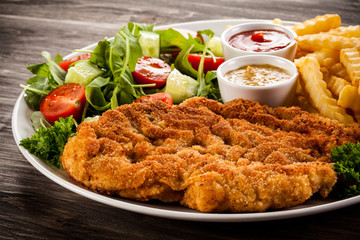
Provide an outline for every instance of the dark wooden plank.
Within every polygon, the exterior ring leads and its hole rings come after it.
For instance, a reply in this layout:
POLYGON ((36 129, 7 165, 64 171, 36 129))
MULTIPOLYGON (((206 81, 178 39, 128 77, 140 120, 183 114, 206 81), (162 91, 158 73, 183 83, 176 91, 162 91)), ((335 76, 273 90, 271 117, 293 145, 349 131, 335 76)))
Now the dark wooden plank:
POLYGON ((175 1, 158 0, 120 1, 112 0, 94 1, 79 0, 53 1, 38 0, 30 1, 2 0, 0 6, 0 138, 0 239, 240 239, 359 239, 360 204, 350 207, 312 216, 283 220, 253 223, 213 223, 181 221, 155 217, 134 213, 104 205, 73 193, 58 185, 41 174, 22 156, 13 139, 11 125, 11 113, 16 100, 21 91, 19 84, 24 83, 31 75, 26 68, 26 64, 35 64, 43 61, 40 51, 46 50, 53 54, 59 53, 65 55, 73 50, 114 35, 118 29, 129 21, 163 24, 212 19, 249 18, 271 19, 276 17, 286 20, 301 21, 324 13, 338 13, 342 18, 344 24, 360 24, 359 12, 360 8, 360 0, 328 0, 270 1, 254 0, 250 1, 202 0, 195 1, 191 0, 175 1))

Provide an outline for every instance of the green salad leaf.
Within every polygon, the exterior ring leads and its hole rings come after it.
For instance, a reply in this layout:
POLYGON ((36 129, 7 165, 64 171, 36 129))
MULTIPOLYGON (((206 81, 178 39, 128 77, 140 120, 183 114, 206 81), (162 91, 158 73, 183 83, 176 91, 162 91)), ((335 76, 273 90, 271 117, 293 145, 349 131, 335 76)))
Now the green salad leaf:
POLYGON ((29 152, 42 159, 46 161, 50 164, 60 169, 61 165, 59 158, 63 151, 65 145, 69 137, 73 136, 76 133, 74 128, 77 124, 72 116, 65 118, 61 118, 53 124, 55 125, 48 128, 44 127, 40 127, 35 133, 32 137, 21 139, 20 145, 27 149, 29 152))
POLYGON ((104 111, 108 109, 111 105, 111 103, 107 101, 105 96, 104 95, 104 91, 101 89, 109 83, 110 78, 96 77, 91 83, 86 86, 85 90, 85 94, 86 98, 90 105, 96 109, 98 111, 104 111))
POLYGON ((169 53, 178 52, 184 49, 190 45, 193 45, 192 52, 202 52, 204 48, 204 46, 199 38, 193 38, 189 33, 188 38, 186 38, 179 32, 171 28, 167 29, 159 30, 155 31, 160 35, 160 53, 169 53))
POLYGON ((108 50, 110 45, 110 41, 106 38, 103 40, 98 42, 97 46, 94 49, 91 53, 90 60, 92 62, 100 67, 105 69, 107 70, 109 69, 108 64, 108 50))
POLYGON ((66 72, 66 71, 61 68, 58 64, 61 60, 62 62, 62 58, 60 55, 56 55, 53 61, 49 52, 45 51, 44 51, 40 54, 47 60, 47 63, 49 67, 49 71, 50 73, 49 77, 52 77, 57 84, 59 85, 63 85, 65 80, 66 72))
POLYGON ((360 194, 360 142, 355 144, 350 142, 343 145, 333 148, 331 152, 331 159, 334 163, 334 168, 339 177, 338 181, 333 192, 337 198, 338 197, 343 198, 355 196, 360 194))
POLYGON ((112 41, 105 39, 99 43, 91 53, 90 61, 107 70, 107 72, 100 78, 93 80, 94 84, 90 84, 86 89, 86 96, 88 101, 93 108, 98 111, 104 111, 111 108, 112 109, 120 105, 133 102, 137 98, 145 94, 141 86, 137 85, 131 73, 135 68, 138 59, 142 57, 142 50, 139 43, 140 31, 153 29, 154 24, 144 24, 128 23, 128 25, 121 28, 112 41))
POLYGON ((153 31, 154 25, 156 24, 149 24, 139 23, 129 22, 127 26, 131 33, 135 35, 139 35, 141 31, 153 31))
POLYGON ((213 31, 209 30, 204 30, 202 31, 198 31, 198 35, 203 39, 205 39, 203 35, 207 35, 207 41, 203 49, 202 57, 198 69, 194 69, 191 64, 188 60, 188 56, 189 54, 195 46, 194 44, 187 45, 178 55, 176 59, 174 64, 175 68, 179 70, 182 73, 197 79, 198 85, 196 96, 200 97, 204 97, 220 101, 221 99, 220 91, 218 85, 216 71, 208 71, 205 76, 204 71, 204 61, 205 55, 209 54, 213 56, 213 55, 209 49, 208 44, 211 40, 214 35, 213 31))
POLYGON ((216 100, 217 101, 221 101, 221 96, 219 86, 218 87, 217 75, 216 71, 208 71, 205 76, 204 83, 205 81, 205 87, 203 87, 200 95, 198 96, 204 96, 210 99, 216 100))
POLYGON ((189 45, 183 49, 176 58, 174 65, 176 69, 177 69, 183 74, 185 74, 193 78, 197 78, 198 74, 198 71, 193 68, 191 64, 188 60, 188 56, 194 46, 195 45, 189 45))
POLYGON ((59 54, 54 57, 54 60, 51 60, 51 56, 49 52, 43 51, 42 53, 43 57, 48 61, 40 64, 32 65, 27 64, 27 69, 31 71, 35 76, 30 78, 27 82, 28 86, 23 86, 25 89, 25 98, 28 105, 31 109, 35 110, 39 110, 39 107, 42 100, 50 91, 63 84, 65 79, 66 72, 58 66, 58 63, 62 61, 63 58, 59 54))

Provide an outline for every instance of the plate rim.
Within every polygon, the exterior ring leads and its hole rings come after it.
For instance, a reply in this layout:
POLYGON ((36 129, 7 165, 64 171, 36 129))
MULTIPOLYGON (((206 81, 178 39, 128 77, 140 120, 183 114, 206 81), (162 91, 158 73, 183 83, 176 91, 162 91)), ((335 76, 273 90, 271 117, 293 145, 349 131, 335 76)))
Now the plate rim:
MULTIPOLYGON (((23 90, 17 99, 13 109, 11 123, 13 136, 18 147, 23 156, 40 172, 48 178, 64 188, 82 196, 107 205, 129 211, 159 217, 181 220, 209 222, 246 222, 265 221, 292 218, 316 214, 335 210, 360 203, 360 195, 345 199, 319 205, 302 208, 277 210, 265 212, 247 213, 204 213, 189 209, 189 211, 159 209, 151 206, 146 206, 146 202, 140 202, 123 198, 115 199, 105 195, 93 191, 77 185, 71 181, 67 181, 50 171, 51 166, 47 165, 44 161, 30 154, 26 149, 19 145, 21 139, 20 134, 17 124, 19 123, 19 108, 25 103, 24 98, 25 90, 23 90)), ((214 20, 205 20, 186 22, 158 26, 157 28, 172 27, 178 27, 186 25, 218 23, 224 23, 237 22, 239 23, 251 21, 269 21, 262 19, 216 19, 214 20)), ((93 43, 81 49, 88 49, 97 45, 97 43, 93 43)), ((71 53, 64 57, 65 59, 79 53, 71 53)), ((286 24, 294 24, 298 22, 286 21, 282 22, 286 24)), ((185 207, 181 206, 181 208, 188 209, 185 207)))

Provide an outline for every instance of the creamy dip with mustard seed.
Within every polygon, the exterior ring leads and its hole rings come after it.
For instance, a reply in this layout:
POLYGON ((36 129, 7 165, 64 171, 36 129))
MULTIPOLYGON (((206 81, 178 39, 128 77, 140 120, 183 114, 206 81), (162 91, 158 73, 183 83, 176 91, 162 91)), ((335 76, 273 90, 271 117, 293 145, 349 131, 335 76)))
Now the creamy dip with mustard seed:
POLYGON ((290 78, 290 74, 287 70, 268 64, 252 64, 254 65, 249 65, 241 67, 237 69, 229 71, 225 75, 225 77, 228 81, 236 84, 252 86, 265 86, 274 85, 287 80, 290 78))

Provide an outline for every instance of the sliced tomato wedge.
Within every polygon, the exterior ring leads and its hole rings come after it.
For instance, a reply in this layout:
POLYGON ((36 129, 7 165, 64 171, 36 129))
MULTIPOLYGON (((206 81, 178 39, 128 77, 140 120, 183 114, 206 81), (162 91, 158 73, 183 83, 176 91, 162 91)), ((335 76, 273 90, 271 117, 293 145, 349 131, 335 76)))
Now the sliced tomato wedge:
POLYGON ((163 92, 159 93, 157 93, 143 96, 135 100, 135 102, 141 103, 146 102, 155 101, 159 100, 164 102, 170 105, 171 107, 173 104, 173 102, 170 94, 163 92))
MULTIPOLYGON (((213 57, 209 55, 206 55, 204 61, 204 73, 206 73, 208 71, 212 71, 217 70, 217 69, 225 60, 225 58, 221 57, 215 57, 215 63, 213 57)), ((191 64, 194 69, 197 71, 201 60, 202 55, 200 54, 189 54, 188 56, 188 60, 191 64)))
POLYGON ((80 121, 82 116, 86 101, 85 92, 85 87, 78 83, 69 83, 58 87, 51 91, 42 101, 40 105, 40 110, 44 116, 49 122, 53 123, 59 119, 60 117, 65 118, 73 115, 75 120, 80 121))
POLYGON ((74 63, 81 60, 86 60, 90 59, 91 54, 90 53, 86 53, 84 54, 72 57, 63 61, 58 64, 60 67, 66 71, 68 70, 70 64, 74 63))
POLYGON ((166 83, 167 78, 171 72, 171 68, 169 64, 168 64, 164 61, 160 59, 146 56, 143 57, 138 59, 135 69, 132 73, 133 77, 134 77, 135 81, 141 84, 155 84, 155 87, 158 88, 164 86, 166 83))

